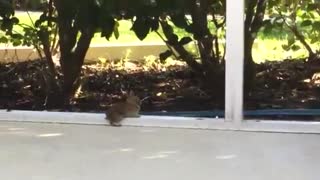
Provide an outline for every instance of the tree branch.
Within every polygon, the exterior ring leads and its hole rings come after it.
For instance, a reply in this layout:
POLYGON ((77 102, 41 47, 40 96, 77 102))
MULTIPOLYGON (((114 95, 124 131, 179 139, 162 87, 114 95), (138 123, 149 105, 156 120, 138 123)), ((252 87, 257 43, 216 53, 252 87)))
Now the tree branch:
POLYGON ((266 5, 266 0, 258 0, 257 6, 256 8, 256 12, 254 18, 252 22, 251 29, 251 33, 257 33, 262 26, 265 13, 266 5))

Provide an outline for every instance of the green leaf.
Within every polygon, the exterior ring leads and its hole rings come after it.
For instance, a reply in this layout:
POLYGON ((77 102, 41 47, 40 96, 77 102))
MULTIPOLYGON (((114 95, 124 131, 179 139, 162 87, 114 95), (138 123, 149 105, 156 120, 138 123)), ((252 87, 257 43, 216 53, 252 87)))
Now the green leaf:
POLYGON ((150 25, 151 30, 153 31, 157 31, 159 28, 159 23, 158 18, 154 18, 156 19, 150 19, 149 23, 150 25))
POLYGON ((13 24, 18 24, 19 23, 19 19, 15 17, 12 17, 11 20, 13 24))
POLYGON ((188 37, 183 37, 179 42, 180 45, 185 45, 191 42, 192 40, 192 38, 188 37))
POLYGON ((1 25, 0 23, 1 29, 1 30, 6 31, 10 31, 11 32, 13 28, 14 23, 13 22, 11 19, 7 18, 3 18, 2 21, 1 25))
POLYGON ((0 16, 2 17, 6 16, 8 17, 14 14, 14 10, 12 5, 12 1, 6 0, 0 0, 0 16))
POLYGON ((293 51, 297 51, 297 50, 301 49, 301 47, 297 45, 296 46, 295 44, 291 46, 291 48, 293 51))
POLYGON ((165 60, 173 54, 172 51, 168 50, 164 52, 159 55, 159 56, 161 63, 164 63, 165 60))
POLYGON ((194 32, 193 27, 192 25, 188 25, 185 29, 188 33, 193 33, 194 32))
POLYGON ((23 42, 19 39, 13 39, 12 43, 14 47, 15 46, 20 46, 22 43, 23 42))
POLYGON ((288 45, 289 47, 295 43, 295 36, 291 35, 289 35, 287 39, 288 41, 288 45))
POLYGON ((180 13, 176 13, 170 16, 172 21, 174 24, 176 26, 180 28, 186 28, 188 25, 185 15, 183 12, 178 12, 180 13))
POLYGON ((8 39, 4 36, 3 36, 1 37, 0 38, 0 43, 5 43, 3 44, 8 43, 8 39))
POLYGON ((273 26, 270 21, 271 20, 266 20, 263 22, 264 26, 263 33, 266 34, 270 34, 272 31, 274 27, 273 26))
POLYGON ((281 16, 277 15, 278 16, 271 17, 270 20, 271 24, 274 24, 272 25, 276 24, 280 24, 284 22, 283 18, 281 16))
POLYGON ((311 18, 314 19, 315 19, 315 14, 311 12, 309 13, 308 13, 311 18))
POLYGON ((307 7, 307 11, 312 11, 317 9, 318 8, 318 4, 316 3, 309 3, 307 7))
POLYGON ((315 21, 312 25, 313 30, 319 31, 320 29, 320 21, 315 21))
POLYGON ((41 25, 42 21, 39 19, 35 21, 35 27, 39 27, 41 25))
POLYGON ((290 49, 290 47, 288 45, 284 44, 283 43, 282 47, 285 51, 289 51, 290 49))
POLYGON ((275 23, 278 24, 283 24, 284 23, 284 19, 280 18, 276 19, 275 23))
POLYGON ((111 36, 115 28, 116 24, 116 22, 112 17, 108 16, 106 17, 105 17, 103 22, 100 22, 101 30, 101 37, 105 37, 108 41, 111 36))
POLYGON ((96 5, 99 7, 101 7, 104 1, 102 0, 95 0, 94 4, 95 2, 95 6, 96 5))
POLYGON ((133 30, 138 38, 141 40, 145 39, 145 38, 148 34, 150 31, 150 25, 147 21, 146 17, 140 16, 141 17, 137 17, 137 18, 134 22, 132 27, 131 30, 133 30))
POLYGON ((311 38, 311 39, 310 43, 313 44, 319 41, 319 38, 318 37, 315 37, 311 38))
POLYGON ((310 20, 305 20, 301 23, 301 27, 304 27, 312 25, 312 21, 310 20))
POLYGON ((302 15, 300 17, 303 19, 307 19, 311 17, 306 13, 302 13, 302 15))
POLYGON ((117 20, 115 23, 113 32, 116 39, 120 38, 119 37, 119 33, 118 26, 119 28, 119 23, 117 20))
POLYGON ((14 39, 23 39, 23 35, 15 33, 16 34, 12 34, 11 37, 14 39))

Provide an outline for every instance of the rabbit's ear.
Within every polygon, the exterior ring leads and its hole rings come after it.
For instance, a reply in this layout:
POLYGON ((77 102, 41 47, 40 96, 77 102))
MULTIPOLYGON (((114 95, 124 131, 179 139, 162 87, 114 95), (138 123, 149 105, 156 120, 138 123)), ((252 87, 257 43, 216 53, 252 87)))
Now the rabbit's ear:
POLYGON ((123 97, 127 97, 128 96, 128 92, 121 89, 120 90, 122 98, 123 97))
POLYGON ((131 89, 129 92, 129 96, 134 96, 135 95, 133 91, 131 89))

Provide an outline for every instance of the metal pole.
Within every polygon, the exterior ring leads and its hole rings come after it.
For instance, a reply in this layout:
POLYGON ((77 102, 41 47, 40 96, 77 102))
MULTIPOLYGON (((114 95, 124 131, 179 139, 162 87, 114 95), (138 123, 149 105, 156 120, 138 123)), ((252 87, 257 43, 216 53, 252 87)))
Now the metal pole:
POLYGON ((225 117, 226 121, 231 121, 238 125, 241 123, 243 116, 243 83, 244 61, 244 18, 245 14, 244 9, 244 0, 227 0, 226 15, 226 22, 227 26, 226 37, 226 69, 225 102, 225 117))

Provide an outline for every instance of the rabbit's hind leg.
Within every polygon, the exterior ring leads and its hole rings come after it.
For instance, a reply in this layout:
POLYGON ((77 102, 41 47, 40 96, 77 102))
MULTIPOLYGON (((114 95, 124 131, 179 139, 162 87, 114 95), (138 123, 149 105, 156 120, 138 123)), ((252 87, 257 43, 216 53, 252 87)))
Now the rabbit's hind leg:
POLYGON ((122 114, 118 113, 111 113, 109 114, 108 114, 106 118, 108 119, 111 126, 117 126, 117 127, 121 126, 121 122, 123 119, 124 118, 122 114))

